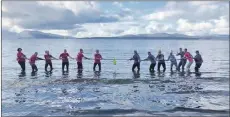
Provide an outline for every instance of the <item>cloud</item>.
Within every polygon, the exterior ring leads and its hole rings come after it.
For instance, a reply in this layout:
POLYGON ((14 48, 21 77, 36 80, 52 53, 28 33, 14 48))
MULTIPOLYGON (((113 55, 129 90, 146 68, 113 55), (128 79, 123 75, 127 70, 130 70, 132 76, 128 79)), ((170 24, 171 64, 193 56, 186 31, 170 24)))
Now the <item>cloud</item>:
POLYGON ((198 22, 195 23, 191 22, 187 21, 189 20, 183 19, 179 19, 177 22, 178 27, 177 28, 176 30, 179 32, 180 32, 191 35, 202 35, 219 34, 228 34, 229 30, 229 24, 227 20, 227 17, 225 16, 223 16, 218 19, 206 21, 198 22))
POLYGON ((89 37, 94 36, 98 37, 105 36, 118 36, 126 34, 129 34, 126 32, 130 32, 127 30, 131 30, 135 27, 139 27, 138 22, 131 22, 125 21, 127 22, 123 21, 125 22, 121 22, 105 23, 94 23, 82 24, 82 28, 79 32, 79 29, 75 34, 74 32, 73 36, 78 37, 89 37), (96 29, 95 31, 95 27, 97 27, 96 29))
POLYGON ((221 17, 217 20, 213 20, 213 21, 215 24, 213 29, 211 29, 211 33, 218 34, 228 34, 229 32, 229 22, 228 17, 224 16, 221 17))
POLYGON ((13 22, 17 25, 26 29, 72 29, 77 28, 73 25, 78 24, 88 23, 107 22, 115 22, 119 20, 115 17, 111 16, 106 16, 104 12, 100 10, 95 2, 72 1, 71 2, 57 1, 44 1, 40 2, 32 1, 5 1, 4 0, 3 5, 6 10, 3 13, 3 17, 4 17, 17 20, 17 22, 13 22))
POLYGON ((82 11, 90 10, 95 11, 99 11, 98 4, 96 2, 90 1, 83 2, 81 1, 61 1, 63 2, 57 1, 38 1, 38 4, 45 6, 46 6, 53 8, 62 9, 67 9, 73 12, 73 13, 77 15, 78 14, 82 11))
POLYGON ((118 1, 114 2, 113 1, 113 5, 119 7, 123 7, 123 4, 120 2, 116 2, 118 1))
POLYGON ((180 2, 170 1, 162 8, 160 8, 156 10, 150 14, 144 16, 145 19, 150 20, 167 20, 176 21, 181 18, 186 19, 188 19, 192 21, 201 21, 205 20, 216 19, 227 14, 229 14, 229 7, 228 2, 222 1, 192 1, 188 2, 182 1, 180 2))
POLYGON ((135 8, 129 7, 128 3, 138 6, 138 4, 145 4, 142 2, 128 2, 127 4, 123 4, 120 2, 111 2, 111 4, 119 8, 113 9, 101 8, 100 2, 90 1, 36 1, 2 1, 2 27, 9 31, 18 33, 24 30, 36 30, 49 33, 73 36, 78 37, 105 36, 119 36, 129 34, 149 34, 166 32, 164 33, 179 33, 191 35, 198 35, 221 34, 228 34, 229 28, 229 7, 228 2, 214 1, 200 1, 182 2, 169 1, 164 6, 154 9, 146 8, 146 10, 140 11, 135 8), (152 12, 148 13, 150 9, 152 12))
POLYGON ((171 24, 159 23, 155 21, 151 21, 148 25, 145 26, 145 29, 148 34, 157 33, 167 32, 170 33, 173 31, 173 26, 171 24))
POLYGON ((219 34, 228 34, 229 26, 228 21, 229 23, 229 7, 228 2, 220 1, 202 1, 180 2, 170 1, 163 7, 155 10, 151 13, 143 16, 142 19, 152 21, 158 21, 151 24, 151 23, 145 28, 149 31, 146 32, 154 32, 153 30, 159 31, 170 31, 165 29, 168 29, 176 31, 174 32, 182 33, 190 35, 198 35, 219 34), (171 24, 166 26, 161 30, 159 28, 156 23, 158 23, 171 24), (158 29, 160 30, 155 30, 158 29))
POLYGON ((65 36, 69 36, 70 35, 68 31, 66 30, 40 30, 41 32, 55 34, 65 36))
POLYGON ((178 27, 177 28, 176 30, 179 32, 180 32, 190 35, 199 35, 208 34, 210 33, 210 29, 214 28, 213 27, 213 24, 209 23, 211 22, 206 22, 192 23, 185 19, 179 19, 177 22, 178 27))
POLYGON ((164 19, 168 18, 172 17, 177 16, 183 13, 183 11, 181 10, 169 10, 167 11, 163 11, 155 12, 151 14, 144 16, 143 18, 147 20, 166 20, 164 19))

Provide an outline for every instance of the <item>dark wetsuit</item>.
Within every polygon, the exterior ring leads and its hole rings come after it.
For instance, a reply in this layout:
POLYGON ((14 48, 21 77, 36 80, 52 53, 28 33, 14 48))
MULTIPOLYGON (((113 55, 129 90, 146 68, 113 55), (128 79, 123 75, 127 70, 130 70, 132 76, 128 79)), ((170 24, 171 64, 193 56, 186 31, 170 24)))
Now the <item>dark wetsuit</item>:
POLYGON ((181 57, 181 59, 177 67, 177 70, 180 71, 180 67, 182 66, 182 71, 184 71, 184 66, 185 66, 187 61, 184 57, 184 51, 181 52, 177 54, 177 56, 180 55, 181 57))
POLYGON ((45 67, 45 71, 47 71, 48 64, 50 67, 50 71, 52 71, 53 70, 51 58, 54 56, 51 55, 44 55, 45 61, 46 59, 45 67))
POLYGON ((163 72, 165 72, 166 68, 164 57, 164 55, 162 54, 158 54, 156 58, 157 58, 158 62, 158 72, 160 72, 160 67, 162 64, 163 68, 163 72))
POLYGON ((195 67, 195 72, 199 72, 199 68, 200 68, 203 62, 203 60, 200 54, 197 54, 194 58, 196 64, 195 67))
POLYGON ((64 69, 65 65, 67 69, 67 73, 69 70, 69 63, 68 58, 69 54, 67 53, 63 53, 59 56, 62 58, 62 70, 64 73, 64 69))
POLYGON ((20 71, 25 72, 25 57, 26 57, 22 52, 18 52, 17 55, 17 60, 22 70, 20 71))
POLYGON ((133 70, 137 67, 139 73, 140 69, 140 56, 137 54, 136 54, 130 59, 134 60, 134 63, 132 67, 132 71, 135 71, 133 70))
POLYGON ((154 68, 155 68, 156 63, 156 59, 153 55, 149 55, 146 59, 151 61, 151 63, 149 69, 150 72, 155 72, 154 68))

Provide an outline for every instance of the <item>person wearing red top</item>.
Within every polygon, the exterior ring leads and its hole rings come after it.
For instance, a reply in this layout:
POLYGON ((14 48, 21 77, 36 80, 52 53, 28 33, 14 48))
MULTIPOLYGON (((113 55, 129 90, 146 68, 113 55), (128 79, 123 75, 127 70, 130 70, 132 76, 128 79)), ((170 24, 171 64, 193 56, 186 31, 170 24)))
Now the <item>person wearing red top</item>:
POLYGON ((20 48, 18 48, 17 51, 18 51, 17 56, 17 60, 22 70, 20 71, 25 72, 25 59, 27 59, 27 57, 22 53, 22 49, 20 48))
POLYGON ((83 49, 80 49, 80 52, 78 54, 76 58, 77 62, 78 70, 82 70, 83 68, 82 61, 83 57, 86 59, 90 59, 86 57, 83 55, 83 49))
POLYGON ((60 54, 59 58, 62 59, 62 72, 64 72, 64 68, 66 65, 67 71, 68 73, 69 69, 69 62, 68 57, 72 58, 73 59, 69 54, 68 54, 66 49, 64 49, 64 53, 60 54))
POLYGON ((49 64, 50 68, 50 73, 53 69, 52 64, 52 61, 50 60, 55 59, 57 60, 57 58, 56 58, 51 55, 50 55, 48 50, 46 50, 45 53, 44 57, 46 62, 45 65, 45 70, 47 73, 47 68, 49 64))
POLYGON ((95 70, 96 65, 100 66, 99 67, 99 71, 101 71, 101 64, 100 60, 102 60, 102 56, 100 55, 99 50, 96 50, 96 54, 94 56, 94 60, 95 60, 93 68, 94 72, 95 70))
POLYGON ((185 67, 187 67, 187 71, 189 71, 191 66, 193 62, 193 57, 188 51, 187 53, 187 48, 185 48, 184 53, 185 51, 184 56, 184 58, 188 60, 189 62, 187 66, 185 67))
POLYGON ((36 52, 30 57, 30 61, 29 62, 32 68, 32 73, 39 71, 38 70, 36 64, 35 65, 36 60, 45 60, 36 56, 39 54, 36 52))

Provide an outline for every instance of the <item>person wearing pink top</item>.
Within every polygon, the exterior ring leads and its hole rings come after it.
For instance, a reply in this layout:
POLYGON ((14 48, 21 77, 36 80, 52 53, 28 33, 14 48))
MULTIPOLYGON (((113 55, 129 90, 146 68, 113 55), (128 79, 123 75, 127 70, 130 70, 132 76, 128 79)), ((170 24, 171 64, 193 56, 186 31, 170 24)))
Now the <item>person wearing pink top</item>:
POLYGON ((25 72, 25 62, 27 58, 22 52, 22 50, 23 49, 19 48, 16 50, 18 51, 17 56, 17 60, 19 64, 20 65, 22 70, 20 71, 25 72))
POLYGON ((83 49, 80 49, 80 51, 77 56, 76 58, 77 62, 78 70, 82 70, 83 69, 82 60, 83 58, 88 59, 90 58, 85 57, 83 54, 83 49))
POLYGON ((189 62, 187 66, 186 66, 188 71, 189 71, 191 66, 193 62, 193 57, 187 50, 187 48, 185 48, 184 53, 185 51, 184 56, 184 58, 188 60, 188 62, 189 62))
POLYGON ((50 66, 50 73, 53 69, 52 64, 52 59, 54 59, 58 60, 58 59, 54 57, 50 54, 48 50, 46 50, 45 53, 44 57, 45 59, 45 70, 47 73, 47 67, 50 66))
POLYGON ((38 70, 36 64, 35 65, 36 60, 45 60, 36 56, 39 54, 36 52, 30 57, 30 61, 29 62, 32 68, 32 72, 37 72, 38 70))
POLYGON ((69 70, 69 62, 68 58, 69 56, 72 60, 73 58, 68 54, 66 49, 64 49, 64 53, 60 54, 59 59, 62 59, 62 72, 64 72, 64 68, 66 65, 67 71, 68 73, 69 70))
POLYGON ((97 64, 99 67, 99 71, 101 71, 101 64, 100 60, 102 60, 102 57, 100 53, 99 54, 99 50, 96 50, 96 54, 94 56, 94 61, 95 59, 93 69, 95 72, 95 68, 97 64))

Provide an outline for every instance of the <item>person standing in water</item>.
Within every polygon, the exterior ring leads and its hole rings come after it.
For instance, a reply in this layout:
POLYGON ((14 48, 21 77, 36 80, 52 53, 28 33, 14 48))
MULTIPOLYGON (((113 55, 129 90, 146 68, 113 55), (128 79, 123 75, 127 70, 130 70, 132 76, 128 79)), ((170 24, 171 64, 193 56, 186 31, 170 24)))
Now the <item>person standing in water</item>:
POLYGON ((187 66, 185 67, 187 67, 187 71, 190 71, 190 68, 193 62, 193 57, 187 50, 187 49, 186 47, 184 51, 185 53, 184 54, 184 58, 188 60, 189 62, 187 66))
POLYGON ((199 68, 200 68, 203 62, 203 60, 198 50, 196 52, 196 56, 194 58, 196 64, 195 67, 195 72, 199 72, 199 68))
POLYGON ((168 61, 171 61, 170 70, 173 71, 172 67, 173 69, 173 64, 176 68, 177 70, 177 61, 175 55, 174 57, 172 50, 168 58, 168 61))
POLYGON ((20 71, 25 72, 25 61, 27 60, 24 60, 28 58, 22 53, 22 49, 20 48, 18 48, 17 51, 18 51, 17 56, 17 60, 22 70, 20 71))
POLYGON ((83 57, 86 59, 90 59, 86 57, 83 55, 83 49, 80 49, 80 52, 78 54, 76 58, 77 62, 78 70, 82 70, 83 68, 82 61, 83 57))
POLYGON ((162 64, 163 68, 163 72, 165 72, 166 68, 164 57, 164 56, 161 52, 161 51, 160 49, 156 58, 158 61, 158 72, 160 72, 160 67, 162 64))
POLYGON ((134 54, 132 58, 128 59, 130 60, 134 60, 134 63, 132 67, 132 71, 134 72, 134 70, 137 66, 138 71, 137 72, 141 71, 140 70, 140 60, 141 62, 140 57, 136 50, 134 50, 134 54))
POLYGON ((93 68, 94 72, 97 65, 99 66, 99 71, 101 71, 101 61, 99 60, 102 60, 102 57, 100 53, 99 54, 99 50, 96 50, 96 52, 94 56, 94 61, 95 59, 93 68))
POLYGON ((35 63, 36 60, 45 60, 36 56, 39 54, 36 52, 30 57, 30 61, 29 62, 32 68, 32 73, 35 72, 39 71, 38 70, 37 67, 35 63))
POLYGON ((155 56, 150 53, 152 52, 148 52, 148 57, 147 58, 142 61, 144 61, 148 60, 152 62, 151 63, 149 69, 150 72, 155 72, 154 67, 155 69, 156 62, 156 58, 154 57, 155 56))
POLYGON ((48 53, 50 52, 47 50, 46 49, 44 57, 45 59, 45 63, 46 61, 45 66, 45 70, 47 73, 47 68, 49 64, 50 67, 50 73, 53 69, 52 65, 52 61, 50 60, 54 59, 59 60, 48 53))
POLYGON ((182 51, 182 48, 179 48, 180 52, 176 54, 178 55, 176 56, 180 55, 181 58, 177 68, 178 71, 180 71, 180 67, 182 66, 182 71, 184 71, 184 67, 185 67, 187 61, 184 57, 184 51, 182 51))
POLYGON ((68 54, 66 49, 64 49, 64 53, 60 54, 59 59, 62 59, 62 72, 64 72, 64 68, 66 65, 67 71, 68 73, 69 69, 69 62, 68 57, 69 57, 73 59, 69 54, 68 54))

